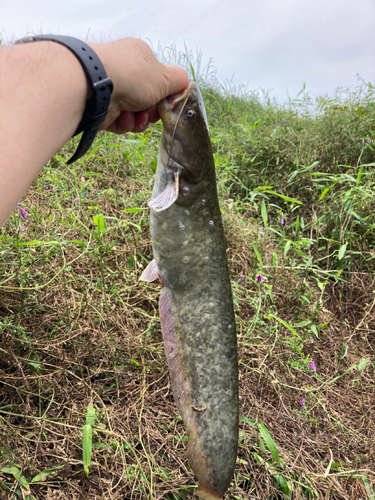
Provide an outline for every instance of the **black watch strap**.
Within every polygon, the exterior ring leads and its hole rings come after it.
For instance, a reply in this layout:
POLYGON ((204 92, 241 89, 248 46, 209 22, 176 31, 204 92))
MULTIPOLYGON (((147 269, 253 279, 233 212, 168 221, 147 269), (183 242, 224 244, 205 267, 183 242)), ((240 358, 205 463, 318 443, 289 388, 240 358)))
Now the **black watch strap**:
POLYGON ((80 142, 76 151, 72 157, 68 160, 68 164, 72 163, 85 154, 91 146, 97 133, 99 127, 104 121, 107 115, 111 96, 113 89, 113 82, 107 75, 103 65, 95 52, 90 46, 78 39, 73 37, 60 35, 35 35, 17 40, 15 44, 46 40, 56 42, 62 44, 67 48, 77 57, 83 68, 90 86, 91 96, 87 101, 85 111, 82 119, 74 135, 83 132, 80 142))

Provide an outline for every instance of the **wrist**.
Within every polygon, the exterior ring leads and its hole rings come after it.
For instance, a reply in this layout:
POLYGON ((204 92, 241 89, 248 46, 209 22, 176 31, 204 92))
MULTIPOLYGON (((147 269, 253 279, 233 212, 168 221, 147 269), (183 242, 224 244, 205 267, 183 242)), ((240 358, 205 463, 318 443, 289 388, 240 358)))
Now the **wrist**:
POLYGON ((99 127, 104 121, 107 115, 113 88, 112 80, 107 75, 105 69, 100 59, 95 51, 88 45, 84 42, 76 38, 63 35, 43 34, 41 35, 35 35, 18 40, 14 43, 19 44, 45 41, 47 40, 57 44, 61 45, 70 51, 79 62, 84 72, 91 91, 91 96, 86 102, 86 106, 81 120, 74 134, 75 135, 83 132, 80 142, 76 151, 72 158, 68 162, 68 164, 74 162, 86 153, 92 144, 99 127))
POLYGON ((69 50, 62 46, 51 41, 44 40, 37 43, 15 45, 3 48, 8 51, 10 64, 5 67, 9 72, 8 77, 16 86, 13 96, 22 95, 24 84, 28 87, 31 99, 24 103, 19 102, 18 106, 24 106, 26 112, 29 107, 33 108, 33 102, 41 101, 49 104, 39 111, 42 116, 52 115, 63 105, 69 120, 62 131, 62 135, 66 137, 65 142, 72 136, 82 117, 88 95, 88 86, 84 72, 79 62, 69 50), (50 90, 46 93, 47 87, 50 90))
POLYGON ((86 44, 93 49, 100 59, 107 74, 107 77, 111 79, 113 83, 113 90, 110 101, 108 114, 105 121, 103 123, 100 128, 105 128, 121 113, 121 107, 118 103, 119 88, 123 82, 120 82, 117 69, 119 63, 118 59, 113 61, 113 54, 114 52, 111 46, 112 42, 104 43, 90 43, 92 42, 86 44))

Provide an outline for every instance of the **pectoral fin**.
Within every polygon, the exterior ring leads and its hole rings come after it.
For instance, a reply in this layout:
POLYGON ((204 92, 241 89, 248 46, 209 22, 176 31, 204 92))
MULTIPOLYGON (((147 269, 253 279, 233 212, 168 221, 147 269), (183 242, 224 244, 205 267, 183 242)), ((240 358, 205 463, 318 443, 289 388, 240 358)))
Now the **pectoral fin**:
POLYGON ((154 259, 147 265, 139 279, 139 280, 147 282, 151 282, 155 281, 158 277, 158 267, 155 259, 154 259))
POLYGON ((167 209, 169 207, 177 200, 179 192, 179 173, 176 172, 174 175, 174 181, 168 185, 166 189, 159 195, 148 202, 148 205, 152 208, 157 212, 167 209))

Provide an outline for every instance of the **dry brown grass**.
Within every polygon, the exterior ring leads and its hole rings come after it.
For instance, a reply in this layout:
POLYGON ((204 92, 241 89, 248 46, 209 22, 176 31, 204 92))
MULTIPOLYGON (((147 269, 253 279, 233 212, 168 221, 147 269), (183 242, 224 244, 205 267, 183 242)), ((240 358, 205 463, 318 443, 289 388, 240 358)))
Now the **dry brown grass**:
MULTIPOLYGON (((58 466, 63 467, 29 488, 36 499, 176 499, 179 491, 182 498, 193 498, 196 481, 187 464, 184 426, 174 405, 164 353, 157 308, 160 284, 146 285, 138 283, 139 270, 130 259, 133 254, 139 262, 152 255, 146 214, 127 214, 126 220, 140 225, 141 231, 123 223, 98 242, 93 236, 90 218, 81 217, 81 225, 63 226, 63 218, 77 216, 71 202, 61 199, 59 209, 51 210, 48 195, 38 185, 28 194, 27 206, 38 206, 40 223, 30 217, 26 224, 25 240, 50 240, 51 224, 64 241, 76 239, 86 242, 84 249, 73 243, 54 246, 18 247, 19 255, 3 248, 3 275, 11 278, 0 290, 0 382, 1 386, 0 423, 2 463, 0 475, 2 498, 27 498, 27 491, 4 468, 15 464, 29 482, 39 472, 58 466), (82 431, 88 404, 96 408, 93 460, 88 479, 84 474, 82 463, 82 431)), ((375 322, 374 277, 353 273, 344 286, 330 282, 321 293, 313 276, 307 272, 298 275, 283 264, 282 258, 274 266, 272 254, 279 251, 268 233, 264 233, 226 203, 225 225, 228 241, 228 254, 237 314, 240 369, 240 435, 239 458, 231 491, 226 498, 249 499, 283 498, 277 479, 280 474, 293 485, 291 499, 310 498, 355 500, 371 498, 360 476, 365 476, 371 484, 375 482, 375 415, 374 364, 375 322), (311 332, 301 344, 271 313, 292 325, 309 315, 315 317, 317 324, 328 323, 315 338, 311 332), (259 428, 245 419, 266 424, 278 448, 282 464, 276 465, 260 440, 259 428), (257 259, 252 248, 254 240, 262 253, 268 279, 262 289, 256 284, 257 259), (345 371, 367 357, 371 360, 363 371, 345 371), (317 367, 315 375, 301 360, 313 359, 317 367), (310 290, 314 299, 309 304, 300 300, 310 290), (236 284, 240 272, 247 277, 242 285, 236 284), (310 311, 314 300, 318 302, 315 312, 310 311)), ((139 189, 138 184, 112 172, 112 179, 101 181, 107 190, 111 187, 121 191, 121 199, 134 199, 139 189)), ((101 199, 101 209, 107 215, 120 217, 124 203, 106 193, 101 199)), ((93 203, 101 184, 94 178, 90 193, 82 203, 86 208, 93 203)), ((8 225, 6 232, 16 238, 16 231, 8 225)))

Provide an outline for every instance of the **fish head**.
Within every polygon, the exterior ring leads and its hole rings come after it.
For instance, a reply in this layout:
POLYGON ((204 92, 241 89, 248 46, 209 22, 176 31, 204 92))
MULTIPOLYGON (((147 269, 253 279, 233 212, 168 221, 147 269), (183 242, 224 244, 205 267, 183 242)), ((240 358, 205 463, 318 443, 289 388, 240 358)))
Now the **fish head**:
POLYGON ((158 109, 163 125, 163 145, 170 160, 168 163, 176 168, 176 165, 181 167, 180 175, 188 181, 197 182, 203 177, 212 157, 212 152, 206 113, 203 100, 198 86, 192 81, 184 92, 169 97, 161 101, 158 105, 158 109))

